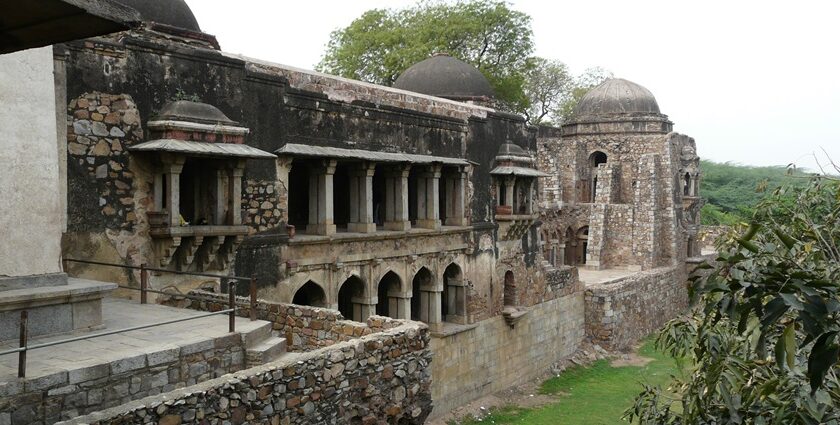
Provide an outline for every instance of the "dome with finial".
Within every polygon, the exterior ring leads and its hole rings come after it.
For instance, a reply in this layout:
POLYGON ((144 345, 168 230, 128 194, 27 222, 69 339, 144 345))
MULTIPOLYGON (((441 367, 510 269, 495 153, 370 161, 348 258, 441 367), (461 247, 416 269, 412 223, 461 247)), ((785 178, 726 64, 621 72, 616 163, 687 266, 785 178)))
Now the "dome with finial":
POLYGON ((445 53, 437 53, 432 56, 411 66, 398 77, 393 87, 400 89, 459 101, 484 100, 491 100, 495 94, 487 78, 475 67, 445 53))
POLYGON ((605 81, 591 90, 581 99, 576 108, 574 114, 576 116, 637 113, 661 114, 657 101, 651 92, 643 86, 621 78, 612 78, 605 81))

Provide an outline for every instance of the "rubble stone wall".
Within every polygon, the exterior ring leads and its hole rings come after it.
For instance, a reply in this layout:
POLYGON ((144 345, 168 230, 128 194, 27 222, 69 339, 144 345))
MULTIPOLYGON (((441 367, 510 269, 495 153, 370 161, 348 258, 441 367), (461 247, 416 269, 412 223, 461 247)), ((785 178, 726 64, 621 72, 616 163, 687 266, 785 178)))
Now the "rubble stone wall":
POLYGON ((95 425, 132 423, 187 424, 225 423, 236 425, 246 423, 299 424, 349 423, 370 424, 422 424, 431 410, 431 355, 427 326, 412 321, 389 330, 305 353, 286 356, 277 361, 172 392, 139 400, 110 409, 74 419, 61 424, 88 424, 95 425))
POLYGON ((609 282, 586 285, 585 304, 585 314, 586 336, 593 343, 608 349, 617 350, 628 349, 634 343, 659 329, 666 321, 686 311, 688 307, 688 295, 686 289, 686 274, 684 264, 640 272, 628 277, 609 282))
POLYGON ((583 291, 577 291, 568 295, 534 306, 511 327, 502 316, 497 316, 480 322, 466 330, 446 336, 432 338, 431 345, 436 359, 432 366, 432 395, 435 405, 433 416, 440 415, 456 407, 464 405, 482 396, 490 394, 533 378, 545 372, 551 364, 574 353, 584 337, 583 291))
POLYGON ((245 365, 245 357, 240 334, 236 333, 197 343, 119 359, 112 362, 80 367, 69 371, 61 371, 29 379, 18 379, 0 382, 0 417, 0 424, 18 425, 52 423, 115 406, 145 397, 167 392, 243 369, 245 365))
MULTIPOLYGON (((400 326, 403 322, 382 316, 371 316, 365 324, 344 319, 341 313, 336 310, 259 300, 257 304, 257 319, 272 322, 274 329, 278 331, 286 338, 288 351, 308 351, 400 326)), ((163 304, 202 311, 218 311, 228 308, 228 295, 200 290, 193 290, 188 294, 192 297, 200 297, 202 300, 173 297, 163 304)), ((242 308, 236 313, 243 317, 249 317, 250 313, 249 300, 244 297, 238 297, 237 302, 242 308)))

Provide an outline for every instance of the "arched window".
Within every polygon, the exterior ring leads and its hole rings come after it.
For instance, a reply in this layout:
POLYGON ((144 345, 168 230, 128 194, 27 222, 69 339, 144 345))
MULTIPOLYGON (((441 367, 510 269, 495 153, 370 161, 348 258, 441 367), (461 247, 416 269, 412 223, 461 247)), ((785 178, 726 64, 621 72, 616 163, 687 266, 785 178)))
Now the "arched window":
POLYGON ((461 323, 465 323, 466 315, 466 287, 463 278, 460 266, 455 263, 451 263, 444 271, 444 283, 441 307, 442 317, 447 321, 455 321, 461 323))
POLYGON ((691 177, 689 172, 686 172, 684 176, 684 196, 689 196, 691 192, 691 177))
POLYGON ((588 188, 584 202, 594 202, 597 188, 597 174, 598 166, 607 162, 608 157, 603 151, 594 151, 589 157, 589 170, 588 188))
POLYGON ((388 271, 380 280, 378 284, 378 302, 376 308, 376 315, 385 316, 399 319, 406 318, 404 308, 401 304, 402 299, 399 297, 402 285, 402 281, 400 277, 392 271, 388 271))
MULTIPOLYGON (((434 295, 432 290, 434 278, 431 272, 425 267, 421 267, 415 275, 412 281, 411 316, 411 320, 417 320, 426 322, 430 322, 437 318, 437 314, 440 310, 439 301, 440 303, 440 294, 434 295)), ((434 322, 439 322, 439 319, 434 322)))
POLYGON ((577 233, 577 237, 576 258, 577 264, 586 264, 586 256, 588 244, 588 226, 584 226, 579 229, 577 233))
POLYGON ((345 319, 363 322, 366 318, 362 317, 362 305, 358 303, 358 299, 364 296, 364 283, 358 276, 351 276, 341 284, 338 295, 338 307, 345 319))
POLYGON ((326 307, 326 297, 322 288, 316 283, 310 280, 308 281, 295 292, 292 302, 294 304, 307 306, 322 307, 326 307))

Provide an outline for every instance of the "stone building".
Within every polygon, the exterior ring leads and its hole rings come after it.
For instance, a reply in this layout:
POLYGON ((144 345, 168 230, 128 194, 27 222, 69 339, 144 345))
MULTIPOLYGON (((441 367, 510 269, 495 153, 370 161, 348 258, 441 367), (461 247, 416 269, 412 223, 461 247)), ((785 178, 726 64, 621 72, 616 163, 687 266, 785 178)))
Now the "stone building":
MULTIPOLYGON (((699 164, 693 139, 675 133, 649 90, 625 80, 610 80, 585 95, 572 120, 561 128, 532 128, 521 116, 495 110, 491 85, 476 68, 445 54, 437 54, 407 69, 390 88, 222 52, 215 37, 203 32, 184 0, 123 1, 138 11, 143 21, 122 32, 54 45, 55 96, 61 118, 58 174, 66 193, 61 249, 62 257, 173 270, 254 276, 258 283, 259 315, 284 336, 290 351, 306 352, 300 391, 310 386, 309 374, 325 364, 341 363, 318 378, 342 389, 349 380, 361 394, 350 411, 338 406, 349 398, 322 399, 311 411, 296 395, 274 394, 294 405, 276 413, 303 424, 313 411, 331 418, 371 418, 388 410, 390 417, 421 422, 435 405, 434 415, 542 373, 550 364, 574 353, 586 338, 609 348, 625 348, 686 307, 685 260, 696 255, 699 164), (385 359, 403 374, 401 382, 376 362, 345 370, 344 355, 366 359, 385 359), (395 391, 388 406, 375 391, 395 391)), ((151 276, 151 287, 212 298, 219 282, 164 274, 151 276)), ((139 275, 114 268, 74 264, 65 271, 73 276, 137 286, 139 275)), ((281 358, 286 381, 298 379, 290 358, 281 358)), ((280 382, 255 369, 248 382, 280 382)), ((208 380, 200 391, 230 391, 208 380)), ((214 303, 200 303, 188 307, 213 311, 214 303)))

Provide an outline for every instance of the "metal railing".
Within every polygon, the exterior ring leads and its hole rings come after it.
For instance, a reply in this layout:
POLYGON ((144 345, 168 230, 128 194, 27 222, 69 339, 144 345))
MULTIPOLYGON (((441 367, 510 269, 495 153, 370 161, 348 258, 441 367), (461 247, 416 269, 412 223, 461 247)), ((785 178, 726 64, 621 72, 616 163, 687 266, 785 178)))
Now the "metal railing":
POLYGON ((216 274, 187 272, 148 267, 144 264, 135 266, 86 260, 68 259, 63 259, 66 271, 66 262, 114 267, 140 271, 140 288, 117 284, 119 288, 140 291, 140 304, 147 304, 147 293, 154 293, 180 297, 202 301, 219 301, 200 297, 149 289, 149 271, 192 276, 218 278, 223 286, 227 283, 228 301, 228 308, 223 310, 201 314, 185 318, 176 319, 86 335, 37 344, 28 345, 28 311, 23 309, 20 313, 20 328, 19 347, 0 352, 0 356, 10 354, 18 353, 18 378, 25 378, 26 374, 27 352, 31 350, 64 344, 72 342, 171 324, 204 318, 210 316, 227 314, 229 319, 229 332, 235 332, 235 323, 237 307, 236 294, 237 282, 249 281, 249 320, 256 321, 256 281, 255 277, 228 276, 216 274))

